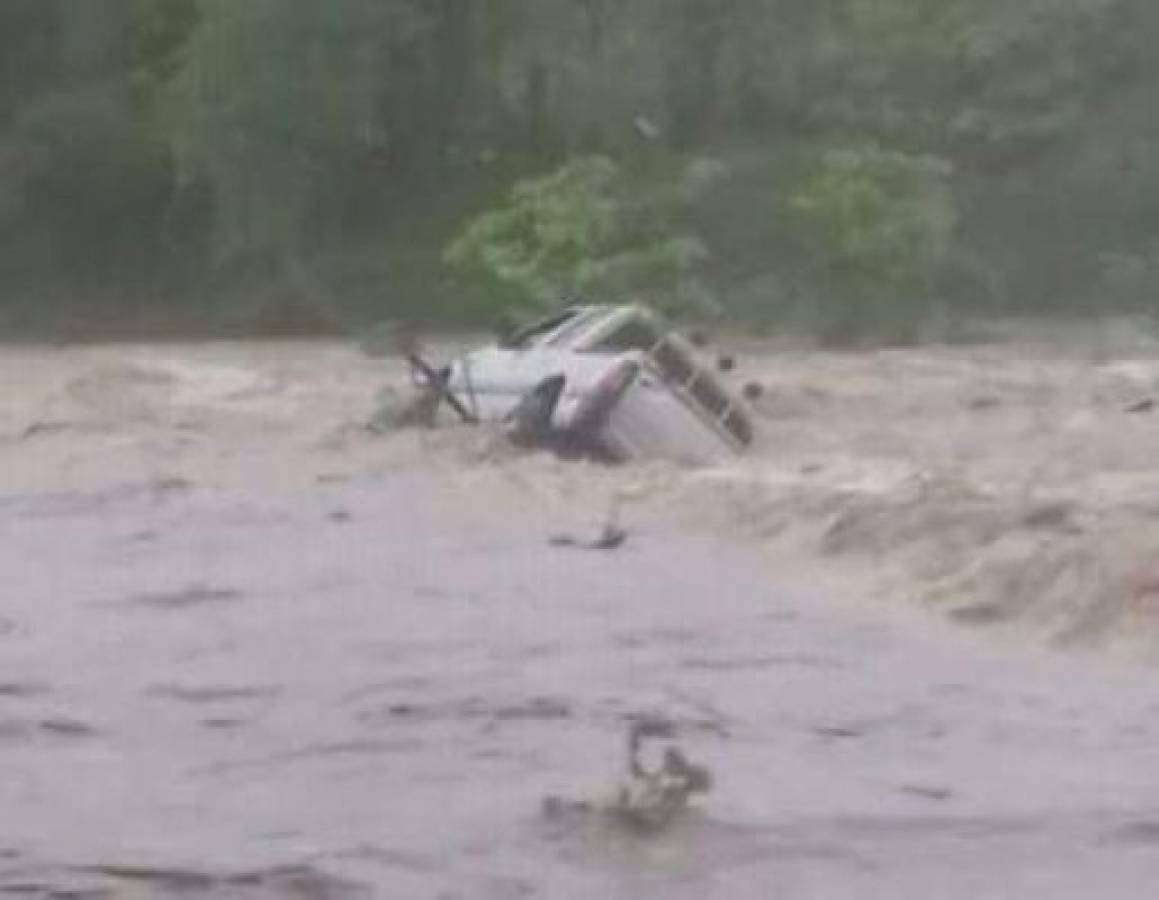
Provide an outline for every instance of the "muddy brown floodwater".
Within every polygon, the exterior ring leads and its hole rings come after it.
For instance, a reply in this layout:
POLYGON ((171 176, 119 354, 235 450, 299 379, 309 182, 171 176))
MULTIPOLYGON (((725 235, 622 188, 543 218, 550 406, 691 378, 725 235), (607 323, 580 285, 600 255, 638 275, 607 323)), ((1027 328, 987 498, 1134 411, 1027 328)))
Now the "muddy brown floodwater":
POLYGON ((1149 896, 1159 877, 1159 680, 1146 658, 1155 644, 1150 597, 1159 477, 1159 430, 1144 403, 1159 386, 1151 346, 1092 341, 842 356, 789 351, 748 357, 768 382, 761 447, 733 467, 697 473, 654 464, 612 470, 514 454, 488 433, 454 430, 373 437, 360 428, 395 369, 331 344, 10 348, 0 354, 0 567, 0 896, 44 898, 745 898, 1131 898, 1149 896), (601 802, 619 783, 628 724, 644 715, 669 720, 686 754, 712 770, 714 789, 659 834, 640 834, 596 813, 544 818, 546 796, 601 802), (552 534, 593 535, 614 505, 630 537, 612 553, 551 544, 552 534))

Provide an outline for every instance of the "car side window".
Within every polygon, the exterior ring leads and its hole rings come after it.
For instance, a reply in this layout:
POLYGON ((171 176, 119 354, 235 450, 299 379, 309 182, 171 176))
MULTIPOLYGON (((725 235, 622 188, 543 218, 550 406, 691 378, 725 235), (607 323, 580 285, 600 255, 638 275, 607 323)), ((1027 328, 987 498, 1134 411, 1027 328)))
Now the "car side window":
POLYGON ((656 346, 652 354, 652 358, 662 373, 666 381, 684 384, 690 380, 697 370, 695 363, 680 347, 675 341, 665 340, 656 346))
POLYGON ((540 338, 560 328, 578 315, 578 310, 566 310, 566 311, 538 321, 514 332, 505 342, 505 348, 510 349, 524 349, 540 338))
POLYGON ((630 350, 650 351, 661 341, 662 337, 650 324, 638 318, 632 318, 603 339, 596 345, 595 349, 602 351, 620 352, 630 350))

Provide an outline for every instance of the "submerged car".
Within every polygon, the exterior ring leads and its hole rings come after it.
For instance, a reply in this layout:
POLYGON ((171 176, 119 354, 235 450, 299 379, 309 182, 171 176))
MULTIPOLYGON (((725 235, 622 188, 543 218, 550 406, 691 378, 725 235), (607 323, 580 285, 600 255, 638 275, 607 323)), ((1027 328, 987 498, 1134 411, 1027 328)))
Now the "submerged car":
POLYGON ((520 443, 547 446, 562 453, 621 461, 643 458, 661 458, 696 464, 715 462, 741 451, 753 441, 754 429, 746 406, 725 385, 713 366, 702 361, 689 341, 672 331, 658 314, 640 305, 584 305, 570 307, 486 347, 467 353, 436 374, 440 393, 467 419, 504 422, 512 439, 520 443))

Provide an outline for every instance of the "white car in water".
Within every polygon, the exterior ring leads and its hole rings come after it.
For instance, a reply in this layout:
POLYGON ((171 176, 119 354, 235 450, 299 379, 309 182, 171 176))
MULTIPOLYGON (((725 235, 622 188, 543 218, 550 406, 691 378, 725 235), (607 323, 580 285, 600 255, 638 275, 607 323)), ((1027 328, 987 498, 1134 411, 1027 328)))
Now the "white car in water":
POLYGON ((663 458, 693 464, 714 463, 741 451, 753 440, 753 424, 745 404, 726 387, 713 367, 702 362, 689 342, 671 330, 655 312, 638 305, 586 305, 569 307, 488 347, 466 353, 437 374, 443 396, 468 419, 506 422, 511 437, 519 443, 546 445, 565 454, 590 455, 617 461, 641 458, 663 458))

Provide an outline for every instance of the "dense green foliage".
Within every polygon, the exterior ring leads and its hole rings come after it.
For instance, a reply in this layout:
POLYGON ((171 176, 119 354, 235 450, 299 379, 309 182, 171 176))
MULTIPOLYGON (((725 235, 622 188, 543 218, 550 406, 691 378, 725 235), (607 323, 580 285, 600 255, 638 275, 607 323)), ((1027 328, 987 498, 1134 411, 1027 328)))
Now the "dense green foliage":
POLYGON ((668 185, 647 192, 637 184, 629 186, 622 170, 606 156, 576 158, 547 176, 521 181, 513 188, 507 203, 472 220, 448 248, 447 261, 493 279, 514 304, 525 304, 530 315, 579 298, 614 297, 641 299, 672 314, 711 313, 716 305, 695 272, 708 253, 703 241, 694 236, 674 233, 674 215, 691 204, 712 185, 717 168, 705 162, 692 162, 673 188, 668 185))
POLYGON ((673 309, 808 326, 834 339, 916 337, 931 314, 1031 311, 1159 310, 1159 132, 1150 97, 1159 86, 1159 7, 1148 0, 382 0, 3 0, 0 23, 0 326, 246 329, 358 327, 386 318, 473 323, 505 306, 541 306, 571 295, 640 297, 673 309))

